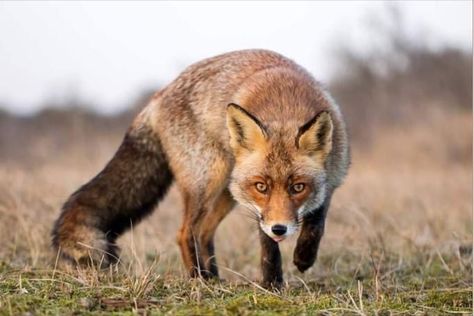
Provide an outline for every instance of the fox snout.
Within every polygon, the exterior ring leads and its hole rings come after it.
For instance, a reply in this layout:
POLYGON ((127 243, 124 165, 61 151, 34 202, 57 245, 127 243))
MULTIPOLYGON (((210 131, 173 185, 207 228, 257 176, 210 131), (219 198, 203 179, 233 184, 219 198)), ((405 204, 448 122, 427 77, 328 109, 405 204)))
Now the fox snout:
POLYGON ((272 231, 275 235, 280 236, 284 235, 287 231, 287 226, 278 224, 274 225, 271 228, 272 231))
POLYGON ((277 222, 273 221, 268 223, 262 221, 260 224, 262 230, 271 238, 275 241, 278 242, 282 241, 297 231, 297 224, 293 222, 277 222))

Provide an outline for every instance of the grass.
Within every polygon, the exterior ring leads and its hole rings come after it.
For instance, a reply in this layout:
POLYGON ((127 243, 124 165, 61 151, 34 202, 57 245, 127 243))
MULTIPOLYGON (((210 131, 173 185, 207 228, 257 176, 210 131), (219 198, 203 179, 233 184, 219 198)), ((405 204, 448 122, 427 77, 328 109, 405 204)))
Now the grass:
POLYGON ((461 269, 455 272, 445 268, 466 264, 462 258, 426 258, 430 265, 422 265, 418 262, 400 262, 394 259, 384 260, 383 266, 391 269, 387 271, 379 271, 369 262, 364 262, 361 267, 340 273, 305 281, 301 278, 288 284, 281 292, 269 293, 252 282, 238 281, 231 282, 221 281, 206 282, 160 275, 156 273, 134 276, 115 271, 76 271, 67 273, 56 271, 13 269, 5 264, 2 265, 1 299, 2 315, 23 313, 44 314, 91 313, 102 314, 112 312, 133 314, 138 313, 191 315, 214 314, 218 315, 249 314, 274 315, 308 315, 334 313, 364 314, 369 313, 388 314, 412 314, 416 312, 469 314, 472 309, 472 286, 468 271, 461 269))
POLYGON ((58 152, 44 139, 39 138, 37 152, 43 159, 32 159, 30 163, 8 160, 0 165, 0 294, 0 315, 92 314, 251 315, 299 315, 354 314, 361 315, 472 314, 472 119, 463 115, 429 121, 425 125, 379 133, 371 147, 354 145, 352 167, 346 182, 335 194, 327 222, 327 227, 316 265, 303 275, 291 263, 295 237, 282 243, 283 265, 286 283, 281 292, 268 292, 259 286, 259 249, 256 245, 257 231, 241 209, 237 209, 223 222, 216 236, 217 255, 223 281, 188 280, 184 272, 175 239, 180 220, 182 206, 178 191, 174 187, 152 216, 136 227, 119 240, 122 250, 121 263, 107 270, 60 268, 56 265, 56 255, 50 248, 50 230, 62 202, 79 185, 93 176, 110 157, 120 140, 120 135, 100 135, 93 140, 94 146, 80 146, 76 142, 58 152), (447 130, 442 128, 447 121, 454 128, 447 130))

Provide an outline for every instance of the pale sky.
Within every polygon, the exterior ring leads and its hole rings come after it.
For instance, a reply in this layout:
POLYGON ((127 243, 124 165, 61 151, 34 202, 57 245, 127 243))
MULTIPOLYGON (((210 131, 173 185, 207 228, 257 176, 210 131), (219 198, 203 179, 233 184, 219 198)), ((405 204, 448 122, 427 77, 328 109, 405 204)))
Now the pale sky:
MULTIPOLYGON (((334 47, 341 43, 362 51, 373 47, 373 35, 368 28, 367 16, 385 16, 387 2, 326 1, 310 2, 283 1, 209 2, 190 1, 186 2, 83 2, 79 1, 57 2, 4 2, 0 3, 0 105, 16 113, 32 113, 48 100, 56 101, 75 94, 86 102, 95 103, 98 111, 108 113, 123 109, 145 88, 156 88, 170 81, 188 65, 203 58, 234 50, 250 48, 264 48, 277 51, 293 59, 313 73, 320 81, 327 82, 335 65, 334 47)), ((454 45, 470 51, 472 47, 471 13, 472 9, 471 1, 419 1, 395 2, 400 7, 405 28, 414 39, 422 39, 435 48, 447 45, 454 45)))

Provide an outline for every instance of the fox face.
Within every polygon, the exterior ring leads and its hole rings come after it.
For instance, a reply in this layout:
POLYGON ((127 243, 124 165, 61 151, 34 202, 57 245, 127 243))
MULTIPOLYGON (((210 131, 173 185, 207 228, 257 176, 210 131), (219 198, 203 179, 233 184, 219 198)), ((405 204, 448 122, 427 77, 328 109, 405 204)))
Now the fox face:
POLYGON ((333 124, 329 112, 325 111, 319 113, 305 124, 296 128, 283 126, 277 129, 267 126, 243 108, 235 104, 230 104, 227 109, 227 125, 230 136, 230 145, 234 153, 235 163, 230 182, 230 189, 235 199, 254 213, 259 222, 260 228, 270 237, 277 242, 281 241, 296 232, 305 214, 314 210, 322 204, 326 195, 326 180, 325 161, 332 148, 332 142, 333 124))

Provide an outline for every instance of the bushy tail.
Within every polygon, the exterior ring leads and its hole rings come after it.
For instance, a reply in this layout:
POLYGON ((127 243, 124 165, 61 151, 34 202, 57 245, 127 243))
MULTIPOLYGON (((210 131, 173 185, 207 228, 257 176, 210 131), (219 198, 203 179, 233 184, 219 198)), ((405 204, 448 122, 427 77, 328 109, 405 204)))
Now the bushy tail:
POLYGON ((112 159, 100 173, 70 196, 64 205, 60 216, 55 223, 53 231, 53 246, 61 251, 62 256, 77 261, 86 260, 90 258, 101 260, 105 259, 106 263, 113 262, 117 259, 115 241, 119 235, 146 215, 150 214, 156 205, 164 196, 172 183, 173 177, 158 136, 147 123, 130 127, 118 150, 112 159))

